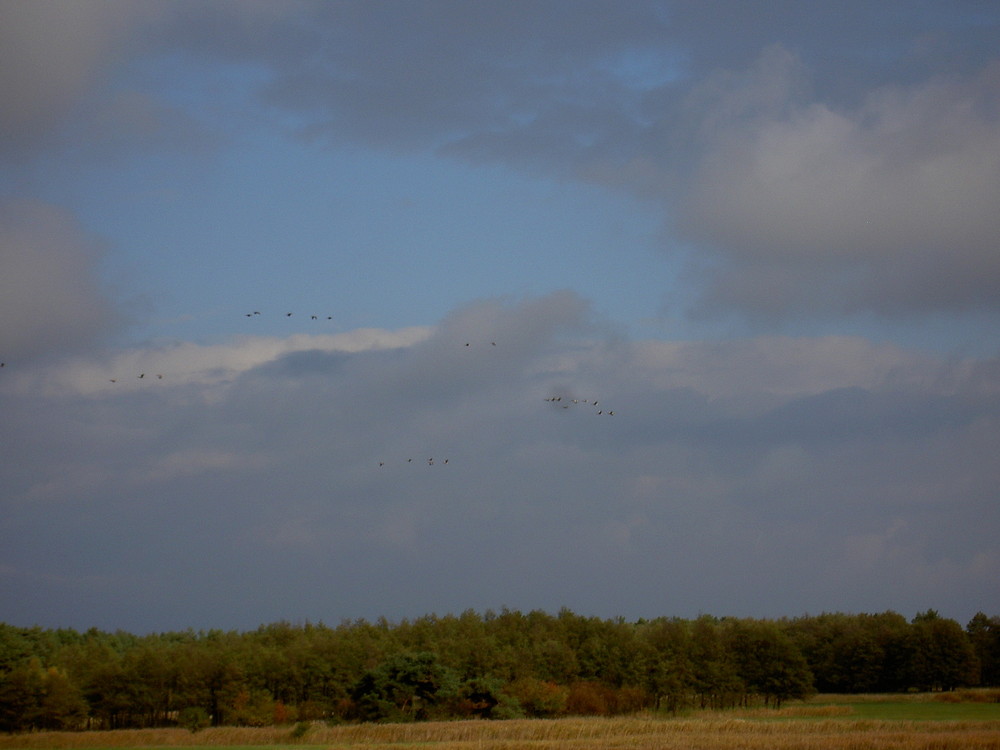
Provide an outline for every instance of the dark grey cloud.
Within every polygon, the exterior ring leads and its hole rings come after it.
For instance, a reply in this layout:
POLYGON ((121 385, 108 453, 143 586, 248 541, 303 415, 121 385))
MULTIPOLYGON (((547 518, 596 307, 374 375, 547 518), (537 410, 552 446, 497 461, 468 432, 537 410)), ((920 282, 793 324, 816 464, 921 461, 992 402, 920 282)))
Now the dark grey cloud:
MULTIPOLYGON (((100 243, 65 209, 37 200, 6 200, 0 207, 0 441, 6 452, 0 468, 0 620, 114 628, 251 627, 266 620, 418 614, 510 605, 635 617, 704 612, 773 615, 825 610, 938 609, 960 619, 993 606, 1000 559, 996 551, 1000 368, 995 358, 947 359, 860 337, 760 337, 706 342, 628 341, 572 290, 529 299, 484 299, 456 308, 432 329, 162 342, 108 350, 94 346, 117 322, 99 273, 100 243)), ((599 185, 661 206, 664 252, 685 252, 695 313, 708 317, 735 314, 766 324, 816 317, 995 314, 998 292, 996 195, 1000 193, 995 10, 972 3, 849 3, 825 9, 792 2, 753 6, 745 3, 228 2, 82 6, 3 3, 0 82, 6 160, 18 160, 21 193, 86 157, 116 163, 167 147, 184 157, 266 125, 314 143, 422 153, 599 185)))
MULTIPOLYGON (((194 356, 184 347, 149 353, 171 377, 116 390, 107 384, 89 392, 83 380, 100 375, 86 359, 60 363, 61 388, 49 392, 9 378, 0 388, 5 416, 0 438, 14 450, 4 465, 0 611, 7 620, 144 629, 195 626, 250 627, 270 619, 393 616, 504 606, 558 608, 632 617, 705 611, 777 615, 826 609, 937 608, 963 618, 991 605, 991 583, 1000 569, 993 541, 1000 384, 993 361, 950 362, 850 339, 781 339, 679 346, 606 338, 585 301, 566 293, 534 299, 478 302, 455 310, 427 337, 372 349, 318 336, 286 354, 252 338, 214 348, 221 361, 244 363, 216 381, 199 364, 213 347, 194 356), (545 400, 555 394, 579 401, 566 409, 545 400), (811 378, 816 367, 829 373, 823 385, 811 378), (130 611, 114 603, 124 599, 139 605, 130 611)), ((46 383, 46 368, 38 367, 30 378, 46 383)))
POLYGON ((68 212, 47 204, 29 201, 2 201, 0 208, 0 353, 13 365, 15 361, 45 353, 70 351, 92 346, 123 322, 99 278, 100 242, 81 227, 68 212))
POLYGON ((156 7, 148 3, 111 0, 97 4, 66 4, 44 0, 34 3, 5 0, 0 5, 0 144, 0 155, 16 160, 27 158, 65 125, 65 120, 79 103, 99 85, 115 63, 134 50, 134 34, 144 21, 156 16, 156 7))

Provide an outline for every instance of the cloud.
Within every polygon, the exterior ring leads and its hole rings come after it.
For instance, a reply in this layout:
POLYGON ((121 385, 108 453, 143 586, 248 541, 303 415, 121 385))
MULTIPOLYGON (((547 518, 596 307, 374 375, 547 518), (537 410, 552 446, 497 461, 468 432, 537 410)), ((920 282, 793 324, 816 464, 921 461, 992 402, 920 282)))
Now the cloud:
POLYGON ((315 32, 341 41, 307 64, 285 46, 304 29, 294 26, 268 50, 273 77, 263 87, 265 102, 297 115, 304 135, 398 150, 428 150, 473 162, 500 162, 531 172, 599 183, 663 202, 668 247, 682 242, 692 249, 688 280, 697 287, 692 313, 704 317, 735 312, 760 322, 854 314, 900 317, 996 308, 1000 271, 991 243, 1000 228, 992 200, 1000 191, 1000 118, 996 112, 998 64, 977 51, 978 69, 945 65, 939 51, 947 40, 974 27, 962 21, 919 51, 911 46, 929 21, 922 15, 896 34, 896 45, 885 60, 909 61, 924 77, 902 76, 901 68, 855 51, 827 43, 808 46, 821 33, 822 15, 789 9, 788 42, 765 44, 768 34, 756 18, 743 18, 751 39, 739 46, 742 57, 720 54, 710 62, 683 31, 701 30, 705 15, 688 9, 642 5, 609 15, 603 7, 579 8, 568 18, 558 3, 506 9, 434 3, 363 12, 348 4, 315 15, 315 32), (843 62, 857 72, 853 84, 823 75, 843 62))
MULTIPOLYGON (((6 493, 3 558, 8 577, 34 585, 75 571, 82 582, 126 566, 145 587, 170 566, 192 582, 169 612, 153 602, 138 628, 196 624, 249 627, 270 617, 406 616, 471 607, 534 606, 633 616, 709 612, 781 615, 805 610, 936 607, 968 616, 986 600, 995 525, 996 443, 1000 436, 999 370, 993 360, 950 361, 857 339, 764 338, 741 341, 673 344, 610 338, 577 295, 559 293, 539 298, 479 301, 453 310, 434 330, 372 331, 281 339, 245 337, 214 346, 179 345, 123 354, 115 362, 161 366, 170 377, 113 388, 85 389, 0 385, 5 415, 0 436, 14 447, 1 473, 6 493), (223 605, 226 590, 267 604, 235 611, 223 605), (927 573, 932 586, 898 569, 903 564, 927 573), (55 542, 65 546, 58 558, 39 554, 55 542), (563 393, 571 407, 544 401, 563 393)), ((40 383, 55 383, 48 369, 90 372, 77 361, 32 367, 40 383)))
POLYGON ((374 10, 350 4, 329 9, 317 19, 339 42, 319 64, 288 69, 267 90, 268 101, 322 116, 309 130, 397 147, 434 146, 462 141, 465 137, 513 130, 542 132, 553 119, 561 132, 578 115, 606 109, 599 101, 601 95, 622 86, 615 80, 613 63, 632 45, 652 46, 660 19, 652 6, 609 9, 601 3, 577 3, 569 14, 560 3, 516 3, 503 5, 433 2, 416 6, 404 3, 388 4, 374 10))
POLYGON ((792 93, 795 61, 786 51, 773 48, 762 55, 745 84, 738 77, 721 87, 701 118, 710 134, 688 196, 679 204, 679 225, 689 240, 715 250, 718 265, 707 264, 702 312, 737 309, 753 315, 876 313, 889 316, 995 306, 1000 296, 1000 268, 992 240, 1000 230, 993 199, 1000 189, 1000 121, 995 103, 1000 92, 1000 68, 992 65, 970 80, 936 79, 909 87, 888 87, 871 92, 862 106, 853 111, 836 111, 822 103, 804 101, 792 93))
POLYGON ((131 34, 143 20, 156 12, 151 4, 112 0, 96 4, 84 3, 66 5, 52 2, 24 3, 15 1, 2 2, 3 22, 0 26, 0 137, 0 153, 11 158, 20 158, 29 153, 60 128, 68 114, 126 50, 131 34))
MULTIPOLYGON (((765 12, 737 3, 497 3, 220 2, 55 5, 6 2, 0 37, 0 118, 14 195, 59 182, 59 196, 0 204, 0 440, 3 444, 0 608, 51 623, 145 628, 253 626, 268 619, 397 616, 500 606, 570 608, 601 615, 792 614, 803 610, 935 608, 965 617, 995 597, 1000 365, 994 355, 945 358, 870 337, 757 335, 708 341, 631 340, 571 289, 529 298, 497 297, 456 306, 433 327, 353 330, 330 335, 240 336, 208 343, 176 338, 109 346, 122 323, 102 278, 102 247, 64 203, 93 225, 108 220, 67 176, 99 155, 114 197, 154 175, 171 191, 206 145, 232 149, 204 192, 191 193, 198 221, 245 195, 234 179, 284 157, 263 127, 316 144, 354 145, 347 163, 362 164, 368 149, 427 154, 585 183, 634 196, 661 211, 663 251, 688 261, 678 292, 693 300, 692 315, 750 318, 750 331, 795 329, 800 320, 905 319, 995 317, 998 288, 996 195, 1000 194, 995 23, 958 2, 947 13, 859 2, 826 10, 782 2, 765 12), (140 161, 166 147, 182 159, 140 161)), ((316 295, 328 291, 306 248, 295 262, 258 258, 222 222, 172 256, 187 306, 198 293, 198 269, 262 290, 293 264, 316 295), (225 243, 236 244, 247 274, 232 274, 225 243)), ((409 259, 389 284, 428 290, 463 286, 438 264, 409 259)), ((294 245, 295 199, 253 243, 294 245)), ((567 254, 544 284, 569 268, 600 268, 567 254)), ((398 246, 389 234, 360 242, 398 246)), ((470 257, 461 278, 480 274, 470 257)), ((351 185, 349 169, 330 178, 351 185)))
POLYGON ((215 344, 171 341, 59 359, 55 365, 41 370, 11 371, 7 384, 9 391, 24 394, 67 394, 104 397, 110 394, 129 394, 148 391, 152 387, 168 388, 195 387, 205 396, 230 385, 246 372, 259 368, 262 372, 285 376, 300 374, 310 361, 328 362, 339 354, 408 347, 427 337, 430 332, 426 327, 411 327, 396 331, 362 329, 336 334, 314 335, 300 334, 284 337, 241 336, 231 342, 215 344))
POLYGON ((72 121, 63 144, 68 151, 97 148, 105 156, 127 148, 203 149, 220 144, 217 116, 245 116, 249 101, 280 130, 308 139, 397 151, 431 152, 476 163, 502 163, 531 173, 589 182, 654 200, 662 206, 665 252, 686 248, 691 315, 708 318, 736 313, 760 324, 847 314, 897 318, 996 310, 1000 270, 991 242, 1000 228, 993 206, 1000 187, 997 62, 984 30, 996 21, 958 6, 945 27, 930 10, 898 14, 856 3, 844 14, 786 4, 766 15, 731 4, 700 7, 642 2, 623 9, 596 3, 489 4, 470 3, 216 3, 90 5, 56 14, 48 4, 12 4, 3 61, 7 127, 18 150, 72 121), (208 82, 172 99, 164 91, 142 90, 150 75, 127 76, 180 56, 208 82), (250 96, 222 103, 210 90, 222 80, 250 96), (191 103, 212 98, 212 109, 191 103))
POLYGON ((0 267, 4 268, 0 281, 0 350, 7 359, 28 358, 39 354, 73 350, 92 345, 119 322, 119 318, 99 279, 100 244, 84 231, 69 213, 55 206, 35 201, 9 201, 0 203, 0 267))

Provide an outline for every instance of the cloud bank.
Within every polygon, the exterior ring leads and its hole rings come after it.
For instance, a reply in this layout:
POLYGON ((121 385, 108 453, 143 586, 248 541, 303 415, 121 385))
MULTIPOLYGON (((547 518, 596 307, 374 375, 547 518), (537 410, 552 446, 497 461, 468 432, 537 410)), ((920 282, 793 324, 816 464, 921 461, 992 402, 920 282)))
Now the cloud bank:
POLYGON ((0 580, 0 620, 87 628, 253 627, 266 620, 417 615, 470 608, 568 608, 604 616, 787 615, 825 610, 937 610, 960 619, 995 606, 1000 366, 996 352, 1000 296, 1000 111, 999 14, 975 2, 805 4, 538 2, 209 2, 0 3, 0 446, 0 580), (663 310, 648 310, 663 338, 629 334, 615 307, 636 291, 601 275, 621 261, 637 287, 663 277, 663 310), (337 302, 327 327, 233 326, 268 294, 270 306, 337 302), (362 293, 387 306, 442 296, 440 319, 373 323, 352 309, 362 293), (539 215, 577 200, 585 208, 544 233, 510 193, 531 184, 539 215), (143 320, 176 296, 193 307, 163 314, 222 322, 192 332, 143 320), (559 240, 587 226, 582 210, 614 214, 581 249, 559 240), (949 326, 977 345, 974 355, 940 340, 949 326), (489 231, 461 211, 492 200, 489 231), (635 224, 640 213, 656 226, 647 249, 635 224))
MULTIPOLYGON (((16 605, 23 618, 77 625, 71 602, 86 595, 107 624, 141 627, 145 622, 252 627, 255 619, 408 616, 463 607, 558 607, 627 617, 705 612, 786 615, 789 601, 802 611, 936 607, 964 618, 970 596, 988 604, 1000 566, 991 532, 997 521, 993 494, 998 476, 993 447, 1000 436, 1000 369, 995 362, 951 362, 855 339, 760 339, 711 344, 628 341, 603 336, 584 300, 568 293, 519 301, 482 301, 458 309, 432 331, 368 332, 300 338, 292 346, 250 336, 216 348, 178 347, 119 355, 117 365, 155 362, 165 375, 111 385, 91 362, 62 363, 78 385, 29 394, 4 381, 7 517, 4 609, 16 605), (213 376, 204 363, 214 354, 225 377, 213 376)), ((65 378, 39 369, 30 378, 65 378)))

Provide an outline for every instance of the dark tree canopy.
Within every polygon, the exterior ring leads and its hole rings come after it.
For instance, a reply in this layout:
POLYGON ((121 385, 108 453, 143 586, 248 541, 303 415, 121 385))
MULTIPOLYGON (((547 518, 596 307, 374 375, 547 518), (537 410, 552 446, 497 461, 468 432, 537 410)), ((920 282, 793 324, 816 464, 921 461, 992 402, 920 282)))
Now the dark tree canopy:
POLYGON ((564 609, 557 614, 505 610, 388 622, 351 621, 339 625, 274 623, 249 632, 189 631, 140 636, 122 632, 49 630, 0 624, 0 731, 170 726, 196 714, 214 724, 255 726, 299 720, 412 721, 433 718, 546 716, 725 707, 758 703, 774 706, 815 692, 857 692, 953 689, 962 685, 1000 685, 1000 617, 977 614, 965 628, 929 609, 909 621, 897 613, 859 614, 830 613, 774 621, 703 616, 693 620, 662 618, 633 622, 582 616, 564 609))

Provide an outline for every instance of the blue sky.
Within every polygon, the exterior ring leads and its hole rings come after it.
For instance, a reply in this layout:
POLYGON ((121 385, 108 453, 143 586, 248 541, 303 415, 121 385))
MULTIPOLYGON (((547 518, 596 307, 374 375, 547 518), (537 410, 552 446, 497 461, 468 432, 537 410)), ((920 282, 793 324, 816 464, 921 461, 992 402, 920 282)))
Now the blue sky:
POLYGON ((634 617, 936 609, 960 620, 998 611, 1000 467, 1000 212, 1000 11, 976 2, 851 2, 828 8, 801 2, 243 2, 0 2, 0 486, 0 621, 147 631, 191 627, 249 628, 268 621, 417 615, 503 607, 634 617))

